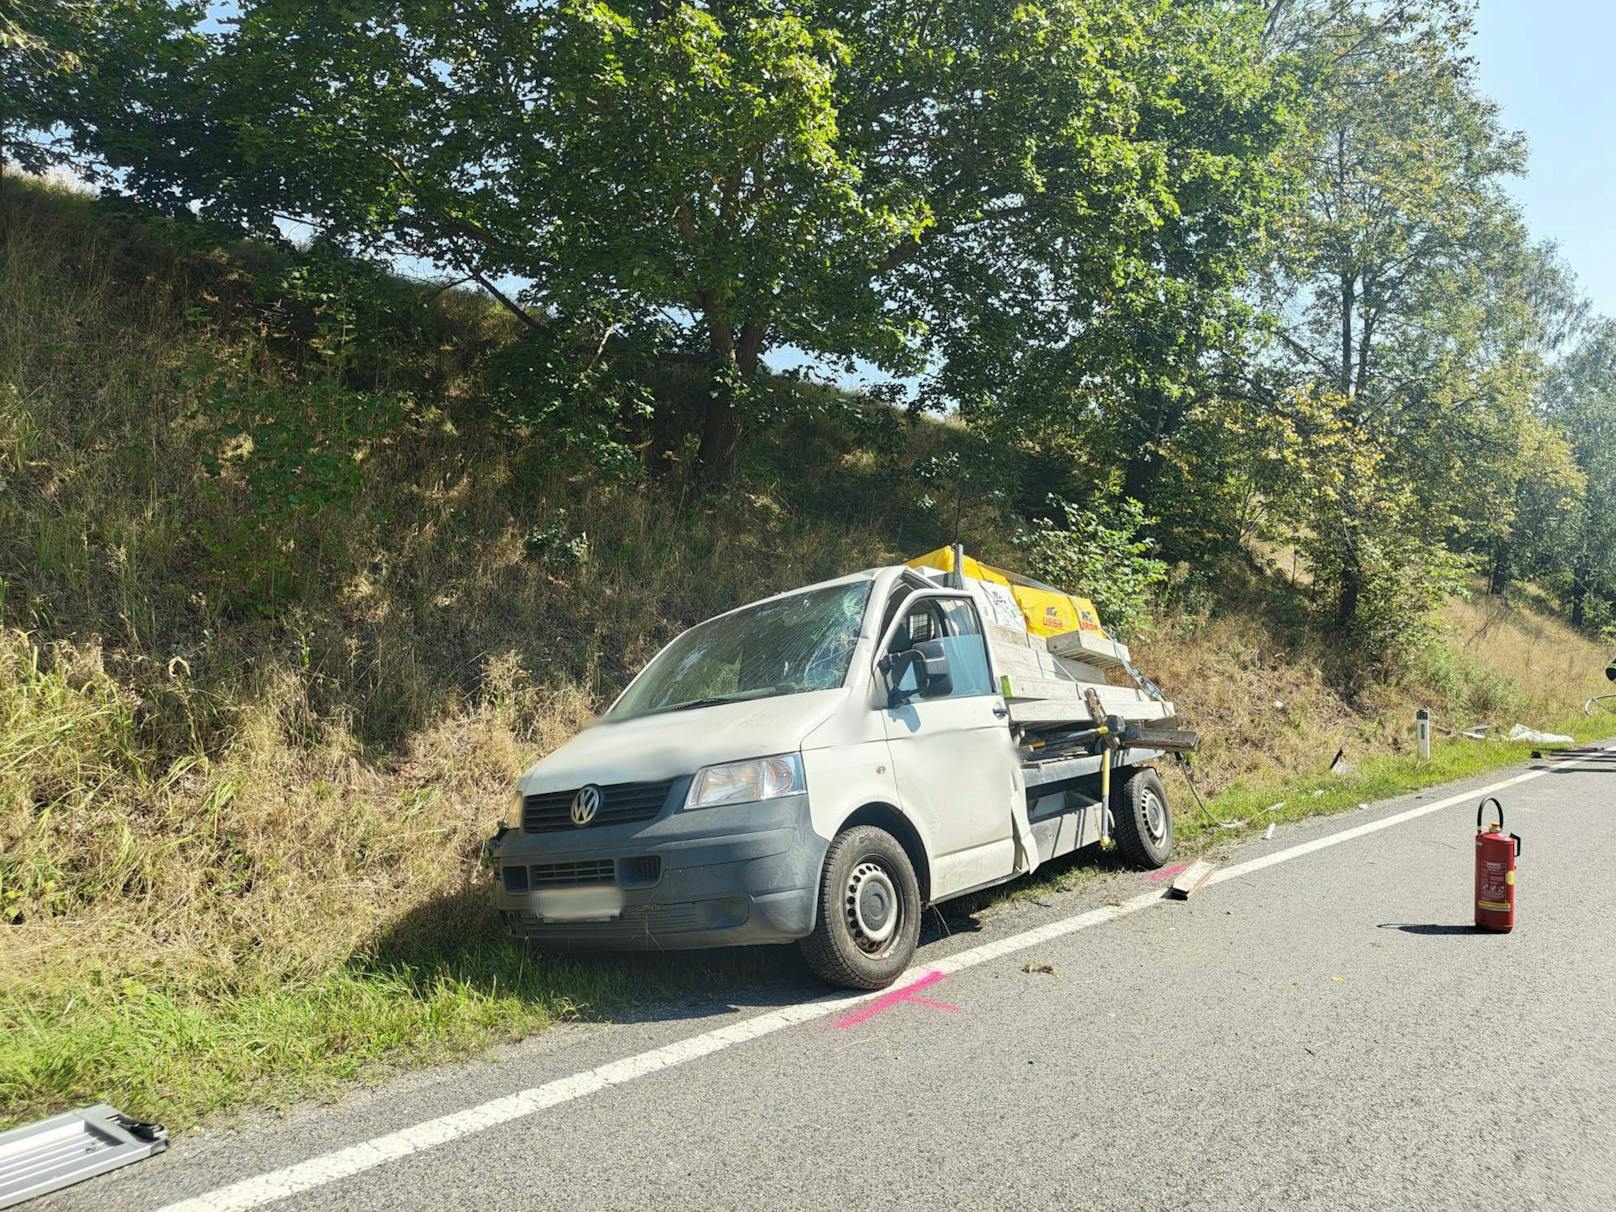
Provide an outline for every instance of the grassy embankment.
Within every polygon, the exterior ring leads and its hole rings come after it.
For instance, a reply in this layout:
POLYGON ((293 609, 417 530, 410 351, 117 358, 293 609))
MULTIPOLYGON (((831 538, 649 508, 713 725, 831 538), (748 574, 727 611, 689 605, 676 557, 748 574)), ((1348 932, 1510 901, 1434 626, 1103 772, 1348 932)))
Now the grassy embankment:
MULTIPOLYGON (((208 475, 221 381, 294 399, 329 331, 271 294, 285 257, 119 216, 11 176, 0 187, 0 1039, 0 1125, 99 1097, 178 1128, 252 1101, 281 1101, 580 1018, 608 1017, 637 1002, 778 972, 790 952, 541 964, 499 938, 485 910, 475 848, 503 811, 512 775, 573 732, 670 633, 735 601, 923 550, 946 538, 938 521, 914 507, 900 468, 951 441, 949 426, 912 425, 888 448, 842 416, 803 416, 755 440, 741 484, 715 497, 692 493, 679 474, 618 488, 574 481, 527 458, 522 440, 487 423, 479 368, 513 335, 502 318, 470 295, 394 287, 412 321, 378 332, 343 374, 412 400, 408 423, 362 447, 354 498, 265 521, 238 469, 208 475)), ((1208 738, 1198 777, 1224 820, 1292 794, 1286 814, 1334 807, 1523 757, 1525 747, 1443 741, 1432 767, 1409 767, 1412 708, 1426 702, 1453 728, 1482 719, 1562 727, 1595 689, 1604 652, 1550 620, 1514 605, 1454 606, 1448 642, 1401 687, 1347 687, 1326 676, 1328 640, 1307 630, 1283 579, 1244 572, 1215 600, 1170 608, 1138 655, 1208 738), (1329 784, 1320 771, 1339 745, 1360 765, 1357 779, 1329 784)), ((984 513, 966 533, 983 555, 1007 559, 1007 534, 984 513)))

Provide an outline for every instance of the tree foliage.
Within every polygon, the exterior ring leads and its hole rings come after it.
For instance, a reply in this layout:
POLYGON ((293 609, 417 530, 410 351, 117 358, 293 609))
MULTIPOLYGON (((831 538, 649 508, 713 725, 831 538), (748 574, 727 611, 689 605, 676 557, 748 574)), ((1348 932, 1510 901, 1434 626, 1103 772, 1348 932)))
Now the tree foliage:
POLYGON ((1604 318, 1592 326, 1581 341, 1556 368, 1546 391, 1547 416, 1565 435, 1584 485, 1580 493, 1567 492, 1540 512, 1553 518, 1558 525, 1548 533, 1538 565, 1564 592, 1575 624, 1596 623, 1606 629, 1616 626, 1616 321, 1604 318))
POLYGON ((205 11, 201 3, 136 0, 8 0, 0 6, 0 163, 7 161, 35 174, 68 162, 87 175, 99 175, 109 161, 126 162, 149 151, 145 112, 152 99, 168 95, 174 82, 184 78, 186 64, 201 48, 192 30, 205 11))
POLYGON ((674 318, 713 359, 715 392, 700 424, 704 459, 728 468, 764 351, 784 343, 926 377, 928 401, 1002 413, 1040 396, 1052 365, 1076 375, 1090 401, 1113 371, 1126 391, 1179 380, 1240 281, 1240 251, 1261 216, 1283 96, 1255 55, 1260 13, 1207 0, 1054 0, 1006 7, 995 0, 777 4, 501 0, 473 7, 367 0, 340 6, 249 0, 234 23, 208 37, 209 55, 146 126, 155 134, 195 122, 185 141, 158 140, 125 161, 142 196, 264 226, 292 214, 354 244, 421 255, 477 280, 531 326, 556 318, 600 332, 654 316, 674 318))
POLYGON ((1421 614, 1399 585, 1420 596, 1511 545, 1526 484, 1571 486, 1563 444, 1534 407, 1550 353, 1565 325, 1547 302, 1561 287, 1551 253, 1533 247, 1503 182, 1525 168, 1525 142, 1499 122, 1497 107, 1479 91, 1469 55, 1470 6, 1455 0, 1423 0, 1402 4, 1274 4, 1268 41, 1298 56, 1307 82, 1308 112, 1288 152, 1302 187, 1280 219, 1267 270, 1259 282, 1269 335, 1250 374, 1276 416, 1307 402, 1292 427, 1308 437, 1293 466, 1299 508, 1281 529, 1307 556, 1314 582, 1341 629, 1373 654, 1398 646, 1387 622, 1421 614))

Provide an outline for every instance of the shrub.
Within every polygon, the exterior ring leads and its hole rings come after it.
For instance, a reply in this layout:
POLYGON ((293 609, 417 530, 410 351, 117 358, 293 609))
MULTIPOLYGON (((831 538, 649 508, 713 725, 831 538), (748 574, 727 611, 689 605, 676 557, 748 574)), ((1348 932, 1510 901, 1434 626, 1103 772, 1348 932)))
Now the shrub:
POLYGON ((1150 555, 1154 545, 1138 533, 1151 523, 1138 500, 1122 499, 1107 516, 1052 497, 1049 504, 1064 520, 1039 519, 1018 532, 1012 541, 1025 557, 1029 573, 1053 585, 1092 599, 1112 632, 1119 638, 1130 639, 1147 633, 1157 596, 1167 581, 1167 563, 1150 555))

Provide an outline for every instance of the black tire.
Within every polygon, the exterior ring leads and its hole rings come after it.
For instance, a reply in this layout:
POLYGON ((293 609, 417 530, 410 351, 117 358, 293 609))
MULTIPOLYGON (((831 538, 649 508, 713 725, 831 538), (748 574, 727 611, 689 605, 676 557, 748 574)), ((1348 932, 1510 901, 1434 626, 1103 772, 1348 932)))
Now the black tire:
POLYGON ((889 986, 910 964, 918 942, 921 918, 921 902, 916 874, 906 852, 893 836, 874 826, 857 826, 838 835, 829 846, 822 873, 814 932, 798 943, 813 972, 830 984, 852 989, 875 990, 889 986))
POLYGON ((1154 770, 1142 767, 1112 792, 1113 835, 1121 852, 1134 865, 1149 869, 1159 868, 1167 861, 1173 847, 1173 826, 1171 810, 1160 778, 1154 770))

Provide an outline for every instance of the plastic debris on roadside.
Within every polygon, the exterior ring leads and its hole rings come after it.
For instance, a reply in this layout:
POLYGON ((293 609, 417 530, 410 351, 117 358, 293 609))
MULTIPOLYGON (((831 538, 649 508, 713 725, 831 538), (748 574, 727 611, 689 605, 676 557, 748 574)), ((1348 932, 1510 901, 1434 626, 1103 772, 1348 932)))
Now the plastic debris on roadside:
POLYGON ((1517 723, 1511 729, 1507 736, 1508 741, 1526 741, 1539 744, 1574 744, 1575 738, 1569 735, 1563 734, 1546 733, 1531 729, 1517 723))

